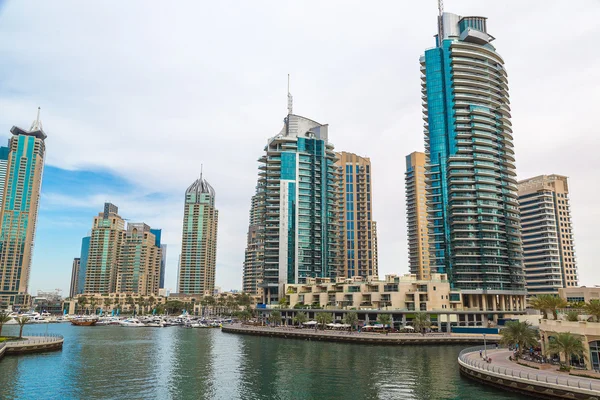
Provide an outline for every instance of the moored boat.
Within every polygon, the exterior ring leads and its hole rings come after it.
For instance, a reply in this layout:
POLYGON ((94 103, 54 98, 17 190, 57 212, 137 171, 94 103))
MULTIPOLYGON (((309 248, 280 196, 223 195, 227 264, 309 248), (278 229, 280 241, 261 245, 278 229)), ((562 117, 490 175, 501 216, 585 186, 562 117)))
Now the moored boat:
POLYGON ((75 317, 77 318, 73 318, 69 321, 74 325, 79 326, 93 326, 98 322, 98 318, 86 317, 75 317))

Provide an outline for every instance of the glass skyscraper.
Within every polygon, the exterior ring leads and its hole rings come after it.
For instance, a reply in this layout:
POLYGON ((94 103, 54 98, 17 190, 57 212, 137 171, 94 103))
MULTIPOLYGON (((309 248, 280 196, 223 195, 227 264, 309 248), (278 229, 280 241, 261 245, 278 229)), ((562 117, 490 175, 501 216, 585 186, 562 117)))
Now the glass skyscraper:
POLYGON ((462 290, 464 294, 498 295, 487 299, 487 303, 522 302, 525 291, 520 221, 518 204, 507 74, 503 60, 492 44, 494 37, 487 32, 486 17, 464 17, 444 12, 439 18, 436 46, 426 51, 421 60, 422 99, 426 150, 426 183, 429 229, 430 273, 447 273, 453 288, 462 290))
POLYGON ((0 155, 7 158, 5 166, 0 163, 0 171, 4 172, 5 181, 1 189, 3 193, 2 197, 0 229, 0 307, 8 305, 24 305, 28 303, 28 288, 42 180, 45 155, 45 140, 47 136, 43 130, 39 115, 28 130, 13 126, 11 130, 12 136, 9 141, 8 155, 4 149, 0 155))
POLYGON ((258 214, 255 220, 264 225, 264 249, 259 245, 255 247, 263 251, 259 275, 264 302, 269 303, 278 301, 284 283, 304 283, 308 277, 333 277, 339 268, 339 227, 337 177, 336 157, 332 145, 328 140, 328 126, 291 113, 291 103, 281 132, 268 141, 264 154, 260 159, 257 195, 265 203, 258 206, 258 214))

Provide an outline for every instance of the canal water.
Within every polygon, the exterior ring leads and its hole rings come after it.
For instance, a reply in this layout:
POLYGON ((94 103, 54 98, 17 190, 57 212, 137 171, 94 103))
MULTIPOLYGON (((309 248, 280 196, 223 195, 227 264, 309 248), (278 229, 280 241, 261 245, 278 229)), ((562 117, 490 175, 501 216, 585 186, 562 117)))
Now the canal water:
MULTIPOLYGON (((26 325, 24 334, 50 332, 64 335, 65 343, 62 351, 35 355, 7 356, 0 362, 0 399, 292 399, 466 399, 489 400, 523 398, 518 395, 483 386, 459 376, 456 360, 462 346, 404 346, 392 347, 318 342, 228 334, 215 329, 92 327, 77 327, 66 324, 26 325)), ((18 334, 18 326, 4 326, 3 334, 18 334)))

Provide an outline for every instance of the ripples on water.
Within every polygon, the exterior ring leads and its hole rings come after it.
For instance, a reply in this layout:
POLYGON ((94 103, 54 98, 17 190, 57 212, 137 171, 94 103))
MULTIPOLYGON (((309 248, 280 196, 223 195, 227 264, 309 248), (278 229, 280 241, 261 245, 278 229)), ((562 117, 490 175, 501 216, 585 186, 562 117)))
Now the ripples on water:
MULTIPOLYGON (((460 377, 456 361, 461 346, 405 346, 391 347, 329 343, 233 335, 215 329, 91 327, 76 327, 64 324, 53 324, 48 326, 31 325, 25 326, 25 333, 48 331, 65 335, 65 345, 61 352, 21 356, 7 356, 0 363, 0 399, 242 399, 246 400, 279 399, 466 399, 489 400, 522 398, 517 395, 486 387, 460 377)), ((18 327, 8 326, 2 331, 6 334, 18 334, 18 327)))

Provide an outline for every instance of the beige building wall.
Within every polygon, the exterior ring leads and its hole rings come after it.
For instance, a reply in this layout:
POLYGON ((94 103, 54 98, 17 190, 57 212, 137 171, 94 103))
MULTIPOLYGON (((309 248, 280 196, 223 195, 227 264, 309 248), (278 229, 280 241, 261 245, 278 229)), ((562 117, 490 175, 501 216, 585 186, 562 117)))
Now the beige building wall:
POLYGON ((339 173, 341 202, 340 207, 341 240, 342 248, 341 264, 337 275, 341 277, 349 277, 358 276, 365 277, 378 275, 378 268, 376 243, 376 226, 373 221, 372 192, 372 176, 371 163, 369 158, 346 152, 335 153, 337 158, 336 165, 339 173))
POLYGON ((406 171, 405 176, 407 217, 408 233, 409 263, 410 273, 416 275, 418 279, 429 279, 431 275, 429 267, 429 242, 428 229, 425 185, 425 168, 426 160, 425 153, 419 152, 414 152, 406 156, 406 171))
POLYGON ((562 288, 558 289, 559 296, 568 302, 584 302, 588 303, 592 300, 600 300, 600 286, 595 286, 593 287, 574 287, 562 288))
POLYGON ((569 192, 567 177, 558 175, 542 175, 521 181, 518 185, 522 230, 523 234, 524 262, 527 282, 528 295, 545 294, 543 293, 556 294, 561 287, 576 287, 578 283, 578 277, 569 200, 568 196, 569 192))
POLYGON ((160 279, 160 267, 162 255, 162 250, 155 244, 155 236, 150 230, 148 225, 141 223, 130 223, 124 235, 117 266, 117 275, 116 292, 131 292, 140 295, 158 295, 160 279))

